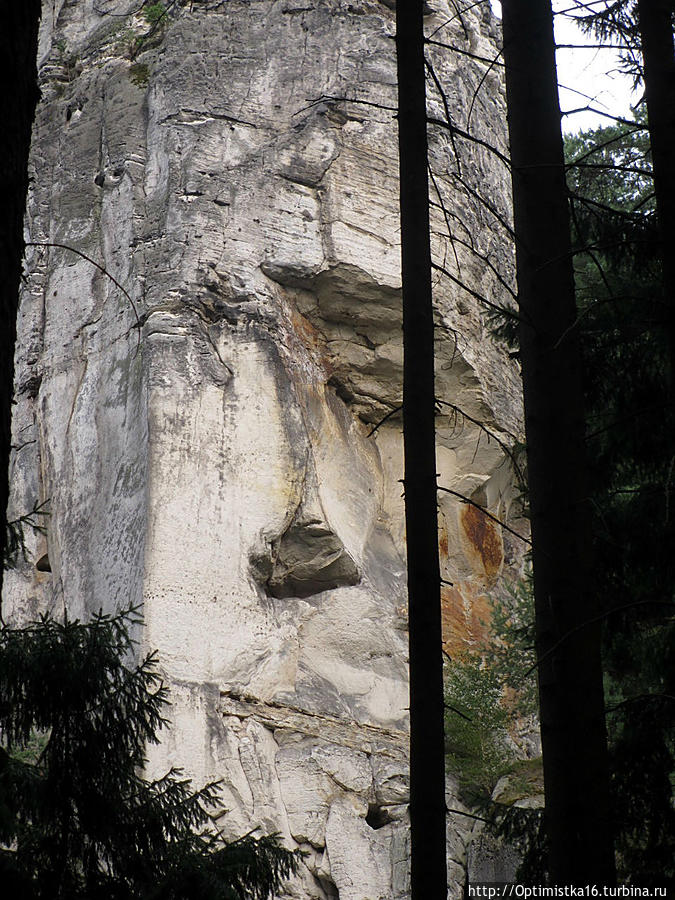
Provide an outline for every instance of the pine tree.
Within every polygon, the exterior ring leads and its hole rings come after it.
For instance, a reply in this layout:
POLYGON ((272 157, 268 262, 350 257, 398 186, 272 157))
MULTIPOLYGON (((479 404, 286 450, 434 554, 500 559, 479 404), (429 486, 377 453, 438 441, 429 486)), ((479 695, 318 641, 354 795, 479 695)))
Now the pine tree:
POLYGON ((206 900, 263 900, 279 889, 281 882, 297 868, 297 855, 281 847, 275 835, 254 840, 250 835, 227 845, 220 839, 209 814, 218 804, 218 782, 195 791, 177 768, 155 781, 143 777, 146 744, 158 742, 158 731, 166 724, 167 690, 159 676, 157 658, 153 653, 134 664, 134 646, 128 631, 139 620, 131 609, 114 616, 99 614, 89 623, 46 617, 21 629, 4 626, 0 632, 0 843, 0 878, 7 897, 21 896, 29 900, 206 900))

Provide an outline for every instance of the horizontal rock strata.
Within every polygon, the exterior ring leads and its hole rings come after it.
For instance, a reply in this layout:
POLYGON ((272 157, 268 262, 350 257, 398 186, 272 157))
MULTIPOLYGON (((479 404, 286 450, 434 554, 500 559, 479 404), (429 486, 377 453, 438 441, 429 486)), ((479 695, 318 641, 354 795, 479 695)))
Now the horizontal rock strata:
MULTIPOLYGON (((27 225, 30 244, 19 324, 11 516, 48 501, 48 532, 27 534, 28 558, 7 576, 16 619, 66 605, 73 617, 143 603, 142 646, 157 649, 172 696, 171 727, 150 758, 153 773, 178 764, 197 781, 224 779, 222 827, 232 838, 257 827, 307 851, 301 874, 285 897, 391 900, 408 896, 407 767, 407 648, 400 406, 402 369, 393 12, 378 0, 246 0, 174 2, 153 26, 136 0, 52 0, 44 6, 40 50, 41 102, 35 126, 27 225)), ((434 251, 436 270, 439 482, 501 518, 513 517, 518 490, 508 452, 519 431, 518 379, 480 295, 498 306, 507 300, 513 265, 503 225, 508 223, 508 174, 496 155, 439 126, 430 127, 434 251)), ((490 594, 521 557, 517 539, 451 493, 439 496, 446 641, 453 651, 479 641, 490 594)), ((457 17, 445 0, 433 0, 426 22, 439 41, 472 53, 429 47, 442 92, 430 85, 430 115, 442 119, 447 99, 457 126, 504 150, 504 114, 498 68, 486 62, 496 54, 492 22, 479 5, 457 17)), ((449 824, 452 896, 461 895, 467 822, 449 824)))

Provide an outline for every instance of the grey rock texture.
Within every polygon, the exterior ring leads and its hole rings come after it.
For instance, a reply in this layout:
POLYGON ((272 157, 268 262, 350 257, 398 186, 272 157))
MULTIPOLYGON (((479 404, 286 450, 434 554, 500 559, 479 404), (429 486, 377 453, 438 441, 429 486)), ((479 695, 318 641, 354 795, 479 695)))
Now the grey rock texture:
MULTIPOLYGON (((29 559, 8 575, 11 612, 17 621, 65 605, 74 617, 143 602, 142 645, 157 649, 172 693, 171 726, 149 760, 152 773, 180 764, 194 780, 225 779, 221 825, 227 835, 276 831, 308 855, 285 897, 396 900, 408 897, 407 774, 407 650, 400 414, 402 367, 392 4, 371 0, 244 0, 176 2, 153 31, 136 0, 50 0, 44 7, 40 49, 42 99, 35 126, 27 228, 31 244, 19 321, 12 510, 16 515, 49 500, 48 534, 28 534, 29 559)), ((440 483, 474 498, 499 517, 513 516, 516 487, 505 449, 519 433, 518 375, 476 297, 437 271, 437 372, 439 400, 438 437, 440 483), (483 421, 493 440, 470 420, 483 421)), ((508 173, 491 151, 432 126, 434 255, 437 263, 497 305, 507 298, 513 263, 500 221, 508 222, 508 173)), ((519 564, 520 547, 491 522, 445 493, 440 501, 445 608, 447 646, 468 646, 480 637, 481 613, 506 570, 519 564)), ((441 47, 429 49, 456 122, 504 151, 504 113, 498 68, 441 47)), ((438 40, 489 60, 495 53, 493 24, 476 6, 457 18, 444 0, 435 0, 427 22, 438 40)), ((470 821, 449 824, 451 896, 461 896, 470 821)), ((431 88, 430 114, 444 115, 444 97, 431 88)))

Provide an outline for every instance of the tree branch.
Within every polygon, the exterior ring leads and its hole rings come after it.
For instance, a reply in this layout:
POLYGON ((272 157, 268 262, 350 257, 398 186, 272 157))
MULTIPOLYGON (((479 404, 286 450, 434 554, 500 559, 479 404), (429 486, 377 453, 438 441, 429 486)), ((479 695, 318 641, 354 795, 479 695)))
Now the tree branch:
POLYGON ((438 490, 448 493, 454 496, 463 503, 468 504, 477 509, 487 517, 499 525, 512 535, 531 546, 533 542, 520 534, 510 527, 479 504, 462 494, 446 487, 438 485, 438 490))
MULTIPOLYGON (((103 266, 81 251, 69 245, 56 242, 26 242, 25 247, 39 247, 63 249, 73 253, 84 259, 92 265, 104 275, 111 280, 114 285, 120 290, 129 302, 133 310, 136 321, 136 326, 139 330, 138 343, 140 346, 140 333, 141 323, 135 303, 128 292, 114 276, 103 266)), ((136 352, 138 352, 138 345, 136 352)))
POLYGON ((437 398, 436 402, 453 410, 485 432, 489 439, 493 438, 496 442, 504 451, 511 461, 515 471, 521 483, 525 482, 524 475, 520 469, 513 453, 506 443, 499 438, 496 434, 491 431, 482 423, 465 412, 458 406, 448 401, 441 400, 437 398))
POLYGON ((483 296, 471 288, 450 272, 443 266, 432 262, 433 269, 440 272, 484 305, 494 310, 500 314, 517 321, 522 321, 521 317, 514 311, 507 307, 503 307, 493 303, 483 296))
POLYGON ((483 147, 493 154, 510 170, 510 161, 508 157, 491 144, 462 129, 450 122, 446 122, 435 117, 428 117, 427 122, 432 125, 436 125, 449 131, 453 134, 458 136, 483 147))
POLYGON ((636 601, 616 607, 588 619, 571 629, 559 638, 525 673, 523 677, 527 677, 534 671, 548 658, 571 636, 586 627, 601 621, 618 612, 641 606, 647 605, 666 606, 671 608, 675 608, 675 604, 671 601, 659 601, 651 600, 636 601))

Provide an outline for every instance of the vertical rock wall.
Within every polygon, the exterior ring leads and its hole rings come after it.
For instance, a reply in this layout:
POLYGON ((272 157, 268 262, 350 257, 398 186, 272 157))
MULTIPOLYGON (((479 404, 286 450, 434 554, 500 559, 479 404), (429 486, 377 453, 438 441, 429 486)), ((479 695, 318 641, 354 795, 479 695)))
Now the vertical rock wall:
MULTIPOLYGON (((407 648, 400 417, 402 367, 392 4, 371 0, 245 0, 174 2, 154 27, 137 0, 51 0, 44 5, 40 51, 42 99, 35 126, 27 231, 32 246, 19 321, 12 511, 16 516, 48 500, 48 535, 28 534, 28 560, 7 576, 14 617, 26 618, 47 607, 80 616, 143 602, 143 645, 158 650, 172 697, 172 726, 149 763, 155 773, 179 764, 197 781, 224 778, 223 829, 233 837, 257 826, 306 851, 303 871, 285 896, 358 900, 407 897, 407 648)), ((439 482, 508 518, 516 488, 505 449, 519 432, 518 378, 477 299, 437 272, 438 398, 459 408, 439 406, 439 482)), ((499 219, 508 219, 508 174, 494 154, 433 127, 435 261, 494 303, 502 303, 512 264, 499 219), (475 198, 477 189, 489 197, 492 213, 475 198)), ((446 639, 453 650, 479 640, 490 594, 521 550, 479 511, 444 493, 440 498, 446 639)), ((438 46, 429 49, 456 123, 504 150, 504 114, 498 68, 486 63, 496 53, 490 16, 478 6, 459 15, 444 0, 426 20, 437 41, 469 50, 475 59, 438 46)), ((461 893, 464 827, 450 827, 452 894, 461 893)), ((436 89, 429 98, 432 115, 444 115, 444 98, 436 89)))

